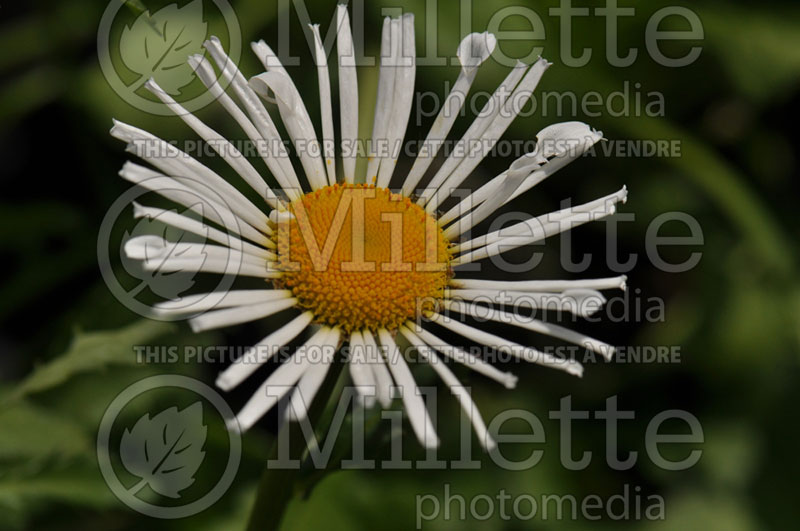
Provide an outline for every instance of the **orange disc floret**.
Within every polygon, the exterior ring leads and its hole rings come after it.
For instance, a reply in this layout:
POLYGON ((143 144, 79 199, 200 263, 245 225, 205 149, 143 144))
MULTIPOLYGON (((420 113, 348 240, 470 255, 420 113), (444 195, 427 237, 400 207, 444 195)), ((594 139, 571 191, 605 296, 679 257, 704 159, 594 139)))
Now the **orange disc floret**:
POLYGON ((300 307, 313 311, 317 322, 340 327, 346 332, 364 329, 377 330, 381 328, 393 330, 408 320, 433 309, 437 299, 441 298, 451 275, 449 243, 434 218, 409 199, 373 185, 334 184, 304 195, 290 204, 291 219, 280 223, 274 234, 278 251, 277 267, 284 273, 277 283, 293 292, 300 307))

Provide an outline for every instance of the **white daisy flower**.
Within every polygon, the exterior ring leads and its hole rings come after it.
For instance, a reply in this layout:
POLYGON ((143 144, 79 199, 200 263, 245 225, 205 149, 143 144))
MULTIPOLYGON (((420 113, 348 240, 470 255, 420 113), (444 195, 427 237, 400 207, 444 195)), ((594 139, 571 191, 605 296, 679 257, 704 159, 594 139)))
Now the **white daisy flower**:
POLYGON ((266 71, 246 81, 215 37, 204 43, 211 60, 199 55, 188 58, 200 78, 254 144, 280 189, 273 190, 247 158, 230 142, 184 109, 152 80, 145 86, 209 144, 265 203, 257 205, 219 175, 173 145, 135 127, 115 121, 111 133, 154 169, 127 162, 119 174, 205 217, 208 225, 194 217, 137 205, 134 215, 156 218, 183 231, 203 235, 215 244, 169 242, 157 236, 134 237, 124 247, 129 257, 142 260, 145 269, 165 272, 186 270, 264 279, 269 287, 195 295, 157 305, 160 315, 192 315, 189 322, 196 332, 257 320, 291 309, 296 313, 220 374, 216 383, 223 391, 233 389, 296 338, 311 330, 310 338, 269 376, 236 417, 240 426, 246 430, 290 392, 293 418, 302 419, 335 357, 314 357, 312 351, 331 352, 349 344, 349 371, 362 405, 389 407, 397 387, 416 436, 425 447, 437 447, 439 440, 411 372, 396 342, 401 335, 455 393, 485 449, 495 446, 471 397, 442 358, 452 359, 512 389, 518 379, 435 335, 437 329, 447 330, 478 344, 581 377, 583 366, 512 342, 465 323, 464 317, 495 320, 583 346, 610 358, 612 346, 557 325, 520 317, 513 309, 522 304, 583 315, 596 311, 605 300, 599 290, 625 289, 625 277, 584 280, 491 280, 463 277, 452 269, 544 240, 574 226, 615 213, 615 204, 626 200, 626 188, 589 203, 529 219, 472 239, 465 236, 472 228, 582 154, 603 136, 579 121, 556 124, 539 131, 535 150, 518 158, 504 171, 443 212, 442 205, 456 203, 451 196, 495 145, 530 96, 549 64, 544 60, 513 68, 422 190, 418 190, 462 108, 480 65, 491 55, 497 40, 489 33, 474 33, 463 39, 456 52, 462 67, 409 173, 403 176, 394 170, 411 112, 415 78, 414 20, 412 15, 384 19, 376 108, 365 176, 356 174, 359 92, 350 22, 345 5, 337 9, 336 62, 338 69, 340 171, 336 169, 332 96, 327 59, 317 26, 313 26, 322 125, 321 143, 300 92, 269 46, 262 41, 251 45, 266 71), (296 171, 262 98, 273 100, 296 152, 302 172, 296 171), (510 312, 485 306, 502 295, 510 312))

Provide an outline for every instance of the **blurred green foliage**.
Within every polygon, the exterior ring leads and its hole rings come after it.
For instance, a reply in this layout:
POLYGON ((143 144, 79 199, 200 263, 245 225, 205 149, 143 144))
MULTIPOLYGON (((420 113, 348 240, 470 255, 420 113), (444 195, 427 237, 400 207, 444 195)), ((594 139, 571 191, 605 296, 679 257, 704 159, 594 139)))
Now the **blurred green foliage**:
MULTIPOLYGON (((632 195, 622 211, 636 213, 636 221, 620 224, 619 250, 640 255, 629 282, 639 298, 663 297, 667 308, 664 322, 586 324, 587 332, 620 345, 680 345, 681 364, 591 364, 581 382, 537 367, 512 367, 520 377, 519 389, 507 391, 474 375, 458 371, 487 418, 506 408, 525 407, 545 422, 548 438, 543 461, 530 471, 510 472, 498 469, 484 456, 482 470, 341 471, 324 478, 306 499, 293 500, 284 529, 410 529, 414 524, 415 494, 442 494, 443 483, 464 496, 480 493, 616 494, 626 483, 666 498, 666 521, 652 523, 489 520, 480 524, 487 529, 609 528, 758 530, 792 528, 798 517, 797 401, 800 397, 800 284, 798 280, 798 136, 792 118, 800 106, 800 10, 793 2, 637 2, 635 15, 620 22, 620 48, 638 46, 640 57, 631 67, 615 68, 606 63, 604 20, 593 16, 575 22, 575 47, 591 47, 595 57, 582 69, 560 65, 558 20, 547 16, 550 0, 528 3, 546 22, 545 56, 555 63, 540 86, 543 90, 620 91, 624 80, 665 95, 665 117, 532 116, 516 120, 505 137, 527 139, 551 120, 583 119, 613 139, 680 139, 680 158, 588 158, 574 163, 515 206, 534 212, 553 211, 563 197, 581 202, 628 185, 632 195), (621 408, 636 410, 636 419, 623 425, 620 448, 640 452, 639 464, 627 472, 612 471, 602 460, 605 433, 599 421, 575 424, 574 447, 594 451, 594 463, 584 472, 567 472, 558 464, 558 428, 546 415, 569 393, 578 409, 601 410, 606 397, 617 394, 621 408), (699 465, 685 472, 663 472, 644 458, 644 430, 656 412, 684 408, 700 418, 706 437, 699 465), (647 18, 664 5, 686 5, 699 14, 705 28, 702 56, 688 68, 670 69, 655 64, 643 51, 647 18), (676 275, 659 271, 646 259, 644 240, 649 221, 665 211, 687 211, 699 221, 704 232, 703 259, 692 271, 676 275)), ((0 5, 0 142, 3 188, 0 229, 5 271, 0 292, 0 529, 236 529, 243 526, 272 437, 267 423, 247 434, 240 476, 222 500, 200 515, 176 522, 152 521, 124 507, 110 492, 98 471, 94 440, 100 418, 112 398, 131 382, 166 371, 192 375, 210 382, 219 367, 206 364, 147 366, 136 362, 133 344, 250 344, 273 325, 269 322, 197 337, 186 327, 143 321, 117 302, 102 282, 96 263, 96 233, 107 208, 128 186, 115 175, 127 157, 122 145, 107 135, 112 116, 171 140, 193 138, 180 119, 140 113, 115 94, 103 77, 96 57, 96 35, 105 0, 56 0, 0 5)), ((273 45, 279 30, 278 10, 290 2, 233 0, 244 41, 241 66, 247 76, 260 71, 246 43, 263 38, 273 45)), ((454 3, 441 1, 438 8, 437 41, 441 53, 453 53, 461 36, 454 3)), ((458 455, 459 410, 442 391, 439 420, 445 455, 458 455)), ((456 67, 422 67, 416 88, 443 94, 444 83, 455 80, 456 67)), ((360 71, 362 132, 369 132, 376 79, 375 69, 360 71)), ((368 2, 365 8, 367 55, 377 53, 379 16, 388 2, 368 2)), ((318 117, 315 69, 291 67, 313 117, 318 117)), ((482 31, 494 11, 518 1, 472 2, 471 31, 482 31)), ((580 228, 572 240, 576 248, 602 251, 603 226, 580 228)), ((198 114, 232 138, 239 135, 220 106, 211 105, 198 114)), ((306 0, 311 19, 326 27, 335 9, 332 2, 306 0)), ((309 60, 303 29, 292 9, 291 51, 309 60)), ((477 78, 476 90, 491 90, 506 70, 489 63, 477 78)), ((489 158, 469 181, 472 186, 503 170, 508 161, 489 158)), ((222 427, 215 426, 206 450, 213 459, 226 459, 222 427)), ((427 4, 411 0, 402 9, 416 13, 419 49, 427 4)), ((129 1, 131 17, 165 3, 129 1)), ((531 45, 525 42, 503 45, 507 55, 527 55, 531 45)), ((545 279, 564 275, 548 261, 536 274, 545 279)), ((460 523, 440 519, 425 525, 430 529, 452 529, 460 523)), ((526 29, 524 18, 508 18, 502 29, 526 29)), ((606 276, 601 254, 586 276, 606 276)), ((409 138, 422 138, 429 123, 410 127, 409 138)), ((414 373, 424 382, 433 382, 428 370, 419 366, 414 373)), ((406 433, 403 446, 418 456, 413 437, 406 433)), ((229 397, 235 410, 247 394, 229 397)), ((696 43, 677 43, 676 56, 696 43)), ((208 12, 210 27, 222 23, 208 12)), ((371 450, 385 456, 385 443, 371 450)))

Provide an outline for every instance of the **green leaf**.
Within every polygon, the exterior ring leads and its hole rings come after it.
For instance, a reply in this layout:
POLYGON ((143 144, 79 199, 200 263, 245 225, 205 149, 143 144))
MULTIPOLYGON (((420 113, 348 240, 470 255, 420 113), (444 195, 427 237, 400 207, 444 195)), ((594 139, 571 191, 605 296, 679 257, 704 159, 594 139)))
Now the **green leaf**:
POLYGON ((726 5, 724 9, 701 9, 700 13, 709 47, 718 55, 740 89, 756 100, 762 101, 791 90, 796 84, 800 69, 800 33, 797 28, 797 21, 800 14, 796 6, 779 8, 774 6, 767 10, 760 8, 752 9, 726 5))
POLYGON ((0 506, 15 507, 19 509, 36 502, 47 500, 51 500, 99 508, 113 506, 119 503, 100 475, 98 471, 85 468, 72 468, 47 472, 31 477, 3 476, 0 480, 0 506))
POLYGON ((667 531, 676 529, 689 530, 714 529, 724 529, 728 531, 756 531, 762 529, 757 516, 752 510, 747 500, 731 494, 706 490, 687 489, 670 496, 665 503, 665 519, 646 523, 640 527, 648 531, 667 531))
POLYGON ((91 455, 92 446, 90 438, 77 424, 24 401, 18 401, 5 405, 0 410, 0 461, 42 459, 57 456, 63 458, 84 455, 91 455))
POLYGON ((644 117, 628 117, 620 119, 615 123, 619 129, 631 138, 652 139, 681 139, 681 157, 664 158, 665 163, 673 166, 707 194, 730 219, 732 225, 736 226, 750 241, 753 248, 759 251, 759 258, 767 265, 784 276, 792 273, 795 259, 790 239, 775 219, 773 213, 752 188, 747 178, 718 153, 687 130, 665 119, 644 117))
POLYGON ((68 350, 62 355, 38 368, 18 385, 11 395, 15 399, 55 387, 66 381, 73 375, 103 368, 110 365, 133 365, 137 361, 133 347, 150 342, 173 329, 172 324, 158 321, 141 320, 118 330, 77 334, 68 350))

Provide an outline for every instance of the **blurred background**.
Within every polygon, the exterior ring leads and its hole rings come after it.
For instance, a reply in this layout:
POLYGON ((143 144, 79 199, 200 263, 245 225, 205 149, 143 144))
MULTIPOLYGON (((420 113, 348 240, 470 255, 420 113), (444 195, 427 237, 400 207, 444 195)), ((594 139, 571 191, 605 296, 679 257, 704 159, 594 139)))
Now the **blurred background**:
MULTIPOLYGON (((506 457, 522 459, 537 447, 546 451, 539 465, 517 473, 499 469, 473 445, 482 470, 337 471, 291 502, 283 529, 409 529, 414 527, 416 495, 443 495, 444 484, 467 499, 481 493, 599 495, 605 499, 628 488, 665 498, 664 521, 504 520, 497 515, 479 524, 486 529, 610 528, 759 530, 788 528, 797 521, 798 431, 800 312, 797 130, 792 118, 800 107, 800 10, 794 2, 636 2, 636 15, 619 20, 619 49, 638 48, 639 58, 629 67, 613 67, 606 61, 605 19, 593 15, 573 21, 574 50, 592 48, 593 58, 579 69, 562 63, 558 19, 546 14, 557 2, 473 2, 467 32, 461 26, 458 2, 403 1, 403 11, 416 13, 418 51, 425 45, 422 28, 431 15, 440 54, 451 55, 465 33, 484 30, 493 13, 505 6, 528 6, 541 16, 547 31, 543 55, 553 63, 538 90, 611 93, 628 85, 631 102, 638 92, 644 105, 655 91, 663 96, 663 117, 643 112, 592 117, 567 109, 544 117, 538 112, 514 121, 504 138, 530 139, 548 123, 574 119, 588 122, 613 140, 678 140, 680 157, 636 157, 602 153, 578 160, 514 204, 514 208, 539 214, 557 209, 564 198, 583 203, 627 185, 631 196, 621 211, 636 217, 618 225, 618 255, 638 254, 626 297, 631 318, 576 324, 576 328, 616 345, 677 347, 680 363, 589 363, 583 380, 535 366, 513 365, 520 385, 511 391, 461 368, 455 368, 487 419, 508 408, 527 408, 545 424, 547 445, 516 445, 506 457), (569 394, 575 409, 602 411, 608 397, 616 395, 620 409, 635 411, 635 419, 621 423, 619 452, 639 451, 637 465, 617 472, 605 464, 605 427, 601 420, 575 422, 572 447, 594 452, 588 469, 572 472, 560 466, 558 424, 547 416, 569 394), (705 439, 699 464, 679 473, 661 470, 645 456, 645 429, 656 413, 682 408, 699 418, 705 439), (645 237, 649 224, 663 212, 685 211, 700 223, 704 245, 673 250, 665 256, 678 263, 699 249, 703 256, 696 268, 680 274, 659 271, 646 256, 645 237), (665 43, 666 54, 679 58, 698 45, 703 52, 689 67, 662 67, 645 52, 645 29, 652 14, 669 4, 690 7, 703 23, 704 39, 665 43), (643 309, 657 306, 663 300, 663 319, 647 320, 643 309)), ((212 363, 137 364, 133 345, 250 345, 276 324, 268 321, 195 336, 185 323, 169 324, 145 320, 116 300, 100 276, 96 249, 99 226, 111 204, 130 186, 116 175, 128 155, 108 133, 112 116, 174 141, 195 138, 179 119, 146 113, 131 106, 109 86, 98 63, 97 32, 106 1, 33 0, 0 5, 0 236, 3 273, 0 300, 0 529, 242 529, 254 495, 256 482, 274 438, 274 418, 268 418, 246 435, 238 477, 221 500, 199 515, 177 521, 152 520, 125 507, 110 491, 98 469, 95 441, 101 416, 114 397, 129 384, 152 374, 181 373, 211 383, 224 364, 212 363)), ((248 43, 262 38, 274 46, 288 1, 232 0, 242 35, 241 69, 248 77, 261 71, 248 43)), ((598 222, 573 231, 573 256, 592 253, 592 265, 581 275, 565 274, 558 265, 559 242, 549 242, 545 260, 529 278, 598 277, 613 275, 605 260, 606 223, 598 222)), ((289 45, 304 67, 289 67, 314 119, 318 120, 317 81, 297 12, 291 8, 289 45)), ((459 408, 444 389, 438 404, 443 457, 459 456, 459 408)), ((457 67, 421 67, 416 88, 442 95, 458 74, 457 67)), ((378 54, 381 9, 392 2, 369 2, 364 8, 366 56, 378 54)), ((369 134, 377 70, 360 69, 362 134, 369 134)), ((147 8, 152 13, 170 3, 145 0, 122 7, 110 42, 113 56, 115 37, 147 8)), ((234 139, 243 137, 218 104, 201 109, 200 118, 234 139)), ((210 424, 206 459, 225 461, 228 449, 223 426, 210 424)), ((473 90, 493 90, 508 69, 490 61, 481 70, 473 90)), ((490 156, 468 182, 473 187, 506 168, 509 160, 490 156)), ((333 2, 302 2, 325 33, 335 10, 333 2)), ((259 382, 252 382, 225 397, 236 411, 259 382)), ((525 57, 533 45, 526 41, 502 44, 508 57, 525 57)), ((210 34, 224 22, 208 1, 203 15, 210 34)), ((534 335, 502 330, 508 337, 537 346, 550 343, 534 335)), ((407 428, 402 445, 410 458, 424 455, 407 428)), ((368 448, 369 457, 388 457, 388 435, 368 448)), ((413 117, 407 138, 423 138, 431 119, 417 126, 413 117)), ((452 529, 464 523, 439 519, 424 524, 427 529, 452 529)), ((520 16, 505 19, 502 30, 530 29, 520 16)), ((429 368, 415 367, 415 375, 424 385, 436 382, 429 368)), ((687 235, 686 227, 665 225, 663 235, 687 235)), ((202 493, 215 479, 201 476, 192 488, 202 493)), ((686 23, 669 21, 661 29, 687 30, 686 23)), ((458 135, 470 123, 467 115, 453 130, 458 135)), ((675 459, 685 458, 689 450, 677 448, 675 459)), ((575 1, 582 8, 603 3, 575 1)))

